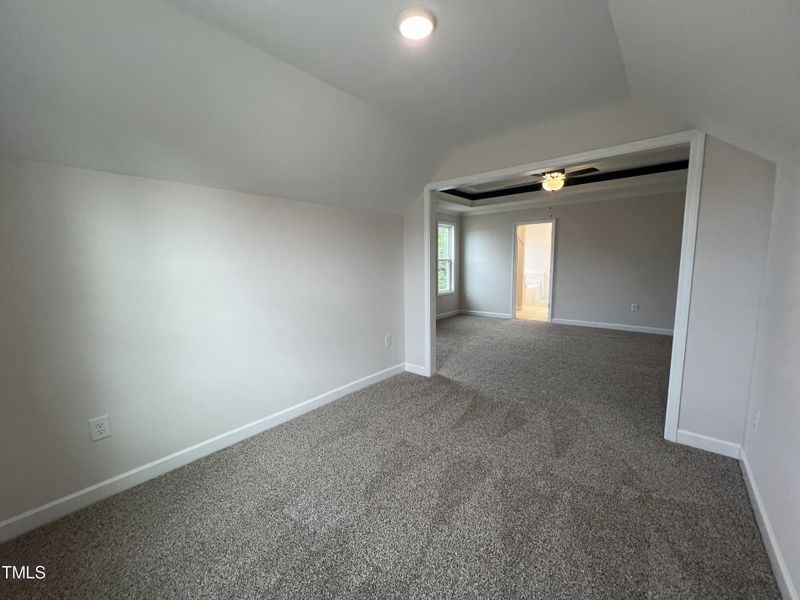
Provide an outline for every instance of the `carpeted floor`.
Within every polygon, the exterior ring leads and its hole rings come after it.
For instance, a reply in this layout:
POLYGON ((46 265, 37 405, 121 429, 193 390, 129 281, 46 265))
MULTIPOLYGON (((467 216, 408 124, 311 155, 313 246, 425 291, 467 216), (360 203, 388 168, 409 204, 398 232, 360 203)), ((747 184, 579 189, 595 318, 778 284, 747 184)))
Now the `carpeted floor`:
POLYGON ((431 380, 409 374, 397 376, 0 546, 0 564, 43 564, 48 569, 45 581, 11 585, 0 580, 0 597, 127 598, 394 598, 689 599, 779 598, 736 461, 664 442, 662 435, 670 346, 666 337, 475 317, 456 317, 439 323, 440 374, 431 380))

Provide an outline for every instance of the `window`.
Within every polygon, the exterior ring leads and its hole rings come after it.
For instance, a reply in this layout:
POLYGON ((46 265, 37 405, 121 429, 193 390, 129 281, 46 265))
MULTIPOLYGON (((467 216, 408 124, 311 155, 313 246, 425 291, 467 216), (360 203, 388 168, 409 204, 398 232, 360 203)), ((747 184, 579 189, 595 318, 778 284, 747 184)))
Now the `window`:
POLYGON ((450 224, 440 224, 438 226, 438 295, 454 293, 454 226, 450 224))

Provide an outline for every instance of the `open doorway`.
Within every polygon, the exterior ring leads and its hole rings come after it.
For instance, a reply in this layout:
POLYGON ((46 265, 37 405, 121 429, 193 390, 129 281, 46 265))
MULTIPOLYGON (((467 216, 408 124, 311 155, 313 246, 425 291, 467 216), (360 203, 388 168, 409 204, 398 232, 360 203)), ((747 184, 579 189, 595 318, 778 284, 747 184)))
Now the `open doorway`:
MULTIPOLYGON (((424 364, 418 372, 429 376, 436 372, 436 211, 462 213, 463 264, 460 315, 515 318, 515 265, 509 254, 516 251, 515 231, 510 225, 551 217, 559 218, 558 286, 556 319, 552 318, 553 304, 547 303, 553 324, 622 330, 673 336, 669 368, 664 437, 677 442, 685 354, 705 136, 701 132, 689 131, 507 168, 434 182, 426 186, 424 196, 424 364), (574 228, 553 212, 566 212, 570 205, 601 206, 604 201, 627 201, 641 196, 675 193, 684 207, 669 203, 677 212, 677 237, 679 245, 670 252, 671 275, 658 280, 669 283, 670 289, 656 289, 647 303, 658 322, 649 323, 639 297, 610 298, 610 302, 595 302, 597 283, 609 283, 608 265, 587 266, 585 258, 608 259, 614 268, 648 256, 659 260, 663 252, 642 252, 636 248, 615 253, 613 261, 604 251, 586 252, 588 241, 601 241, 620 251, 616 227, 625 220, 590 215, 574 228), (574 253, 562 253, 561 242, 566 233, 575 234, 574 253), (561 263, 574 262, 576 278, 566 277, 561 263), (575 315, 588 308, 610 312, 583 318, 575 315), (495 283, 491 287, 476 285, 480 271, 495 283), (543 186, 545 178, 559 173, 560 186, 543 186), (587 292, 571 288, 571 281, 593 288, 586 303, 587 292)), ((611 289, 638 290, 638 285, 660 269, 624 270, 628 287, 611 289)), ((663 235, 646 236, 634 225, 625 230, 634 242, 658 242, 663 235)), ((555 278, 549 283, 555 297, 555 278)), ((617 213, 627 218, 631 211, 617 213)))
POLYGON ((550 321, 552 312, 552 296, 554 237, 555 223, 553 219, 552 220, 515 224, 514 241, 515 245, 514 258, 514 290, 512 295, 514 304, 512 315, 517 319, 539 321, 550 321))

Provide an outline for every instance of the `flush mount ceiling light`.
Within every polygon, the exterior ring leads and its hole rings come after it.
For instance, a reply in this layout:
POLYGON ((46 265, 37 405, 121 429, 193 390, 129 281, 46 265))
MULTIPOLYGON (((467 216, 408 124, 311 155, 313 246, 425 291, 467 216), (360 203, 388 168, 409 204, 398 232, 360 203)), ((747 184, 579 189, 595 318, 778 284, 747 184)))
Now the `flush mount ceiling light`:
POLYGON ((410 40, 420 40, 429 36, 434 30, 436 23, 434 15, 429 11, 422 9, 408 9, 399 14, 395 22, 397 29, 402 36, 410 40))
POLYGON ((543 174, 542 188, 547 191, 558 191, 564 187, 566 177, 564 171, 554 171, 552 172, 548 172, 543 174))

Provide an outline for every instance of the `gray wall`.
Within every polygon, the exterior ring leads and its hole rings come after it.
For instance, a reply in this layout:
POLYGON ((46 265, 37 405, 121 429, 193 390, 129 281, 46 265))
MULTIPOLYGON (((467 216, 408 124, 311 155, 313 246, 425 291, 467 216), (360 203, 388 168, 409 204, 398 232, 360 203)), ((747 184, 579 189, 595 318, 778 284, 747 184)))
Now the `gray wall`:
POLYGON ((759 315, 749 417, 744 451, 786 568, 796 590, 800 590, 800 465, 800 335, 800 195, 800 147, 787 152, 778 162, 767 264, 759 315))
POLYGON ((425 292, 424 285, 424 222, 423 197, 421 194, 414 204, 403 216, 404 316, 405 342, 405 356, 406 362, 419 368, 423 367, 425 362, 424 325, 425 312, 424 299, 425 292))
POLYGON ((465 217, 463 221, 464 309, 511 315, 512 242, 515 223, 556 217, 556 239, 553 305, 553 318, 671 329, 674 317, 683 215, 684 195, 677 193, 567 205, 465 217), (640 311, 636 313, 630 311, 630 303, 640 303, 640 311))
POLYGON ((436 314, 440 315, 460 310, 461 302, 462 279, 461 270, 462 240, 461 217, 457 214, 441 212, 437 216, 437 222, 446 223, 454 225, 455 236, 454 261, 454 280, 455 294, 437 295, 436 310, 436 314))
MULTIPOLYGON (((695 439, 700 435, 736 446, 743 441, 761 278, 765 263, 775 165, 763 159, 710 137, 707 142, 699 214, 679 429, 695 439)), ((552 214, 557 218, 554 301, 554 318, 672 328, 682 219, 682 196, 673 195, 673 204, 649 201, 637 205, 635 200, 616 201, 617 210, 611 212, 612 201, 554 208, 552 214), (628 311, 631 301, 642 304, 639 314, 628 311), (627 230, 610 228, 628 223, 627 230), (661 265, 658 269, 647 268, 649 263, 661 265), (604 280, 616 283, 604 289, 604 280)), ((464 218, 464 309, 510 314, 512 223, 528 219, 546 218, 551 212, 539 209, 464 218)))
MULTIPOLYGON (((439 181, 449 178, 471 175, 487 171, 639 140, 686 129, 685 122, 666 118, 630 98, 612 105, 522 129, 454 149, 440 167, 432 181, 439 181)), ((425 351, 423 228, 423 204, 421 196, 404 214, 405 278, 406 357, 409 363, 423 364, 425 351)))
POLYGON ((687 129, 686 123, 654 111, 631 97, 603 107, 540 123, 530 127, 518 129, 505 134, 455 148, 438 169, 433 181, 473 175, 484 172, 569 155, 580 152, 623 144, 687 129))
POLYGON ((401 217, 38 163, 0 160, 0 386, 3 412, 0 421, 0 520, 9 517, 268 415, 404 361, 403 316, 403 245, 401 217), (95 444, 90 443, 87 419, 109 413, 114 436, 95 444), (394 337, 392 348, 384 350, 385 334, 394 337))
MULTIPOLYGON (((709 136, 707 140, 700 205, 679 424, 683 441, 689 443, 722 442, 732 451, 743 443, 755 340, 756 319, 762 276, 765 266, 774 181, 774 166, 771 162, 709 136)), ((466 244, 463 257, 464 297, 461 308, 509 314, 511 287, 511 225, 515 220, 545 218, 550 212, 539 209, 521 213, 501 213, 479 217, 464 217, 463 227, 466 244)), ((611 297, 615 313, 586 304, 586 309, 601 311, 596 318, 580 318, 575 311, 584 307, 570 304, 565 298, 576 296, 574 287, 570 295, 560 290, 559 263, 562 253, 563 212, 570 206, 554 209, 553 215, 558 218, 554 302, 555 318, 604 321, 654 326, 670 313, 668 327, 672 327, 675 293, 669 293, 672 310, 662 305, 657 319, 646 321, 654 315, 642 300, 641 313, 628 313, 631 300, 611 297), (624 321, 633 315, 642 321, 624 321)), ((601 255, 591 258, 602 266, 608 258, 601 255)), ((663 289, 656 297, 665 300, 668 294, 663 289)), ((620 260, 631 260, 622 252, 620 260)))
POLYGON ((687 341, 679 429, 738 445, 742 443, 755 340, 756 317, 767 248, 775 171, 773 163, 708 136, 706 145, 687 341))

